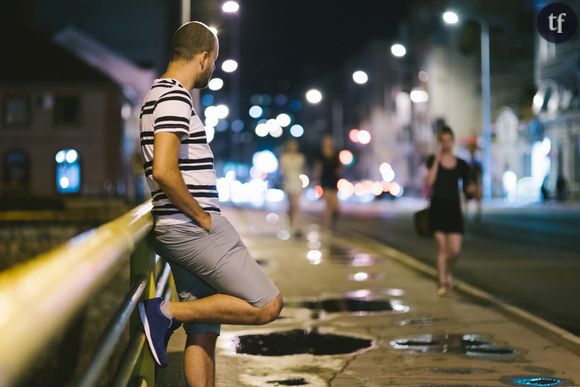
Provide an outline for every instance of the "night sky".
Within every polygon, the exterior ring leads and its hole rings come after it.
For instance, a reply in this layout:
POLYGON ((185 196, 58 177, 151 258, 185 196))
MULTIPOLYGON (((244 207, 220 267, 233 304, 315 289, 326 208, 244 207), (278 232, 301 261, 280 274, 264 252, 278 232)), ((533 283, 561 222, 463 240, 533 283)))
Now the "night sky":
MULTIPOLYGON (((340 67, 344 61, 361 51, 367 43, 373 40, 385 40, 385 51, 393 41, 399 38, 400 22, 404 21, 413 1, 393 1, 361 0, 355 1, 325 0, 240 0, 240 13, 235 15, 224 14, 221 10, 222 0, 194 0, 191 4, 191 19, 219 26, 220 31, 221 61, 231 54, 232 32, 236 30, 234 18, 238 18, 240 25, 240 65, 241 87, 245 94, 260 92, 276 93, 302 89, 334 69, 340 67)), ((22 4, 29 4, 22 14, 22 19, 31 20, 30 14, 34 14, 42 28, 54 32, 71 25, 87 33, 143 66, 156 66, 160 72, 165 68, 169 41, 172 33, 180 24, 180 1, 126 0, 120 3, 116 0, 85 1, 69 0, 25 0, 22 4)))
POLYGON ((353 1, 319 0, 315 1, 303 0, 247 0, 241 2, 242 52, 242 88, 266 92, 286 91, 278 89, 290 86, 296 87, 315 80, 326 72, 340 66, 344 60, 360 51, 368 41, 379 39, 385 41, 385 50, 388 50, 388 44, 398 36, 399 22, 407 11, 408 3, 403 1, 389 2, 366 0, 353 1))

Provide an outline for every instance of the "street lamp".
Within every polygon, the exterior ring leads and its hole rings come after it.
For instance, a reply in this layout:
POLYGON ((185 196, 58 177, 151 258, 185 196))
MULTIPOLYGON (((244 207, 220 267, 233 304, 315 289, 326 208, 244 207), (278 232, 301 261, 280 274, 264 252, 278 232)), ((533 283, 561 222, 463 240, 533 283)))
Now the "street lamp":
POLYGON ((447 11, 443 13, 442 17, 445 23, 450 25, 454 25, 458 23, 459 22, 459 18, 457 14, 453 11, 447 11))
POLYGON ((223 86, 224 85, 224 81, 220 78, 213 78, 209 81, 208 85, 209 89, 213 91, 217 91, 221 89, 223 86))
POLYGON ((225 72, 230 73, 236 71, 238 67, 238 64, 235 60, 231 59, 227 59, 229 60, 225 60, 222 64, 222 70, 225 72))
POLYGON ((236 1, 226 1, 222 6, 222 11, 226 13, 237 13, 240 7, 238 2, 236 1))
POLYGON ((396 43, 391 46, 391 53, 396 57, 404 57, 406 54, 406 48, 402 44, 396 43))
MULTIPOLYGON (((490 56, 489 33, 489 24, 483 18, 475 16, 470 16, 470 18, 478 22, 480 26, 481 30, 480 38, 481 42, 481 78, 482 100, 482 113, 483 161, 483 194, 484 198, 491 198, 491 151, 491 117, 490 94, 490 56)), ((445 11, 442 16, 445 23, 451 25, 459 24, 460 18, 454 11, 445 11)))
POLYGON ((322 99, 322 94, 319 90, 315 89, 311 89, 306 92, 306 98, 309 103, 314 104, 318 104, 322 99))
POLYGON ((354 82, 360 85, 366 84, 368 80, 368 74, 365 72, 361 70, 357 70, 359 71, 355 71, 352 75, 354 82))

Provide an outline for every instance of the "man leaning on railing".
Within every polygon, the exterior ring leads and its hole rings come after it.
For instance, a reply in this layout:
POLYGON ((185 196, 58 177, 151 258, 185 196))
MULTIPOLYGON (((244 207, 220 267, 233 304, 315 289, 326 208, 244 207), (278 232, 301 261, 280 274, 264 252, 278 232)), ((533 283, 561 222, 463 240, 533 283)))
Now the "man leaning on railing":
POLYGON ((193 108, 190 91, 195 88, 206 88, 213 72, 219 49, 218 38, 204 23, 190 22, 178 29, 172 38, 170 61, 166 72, 154 82, 144 101, 140 118, 141 148, 147 181, 153 198, 155 226, 152 235, 152 244, 157 253, 169 262, 181 302, 169 302, 157 297, 138 304, 139 313, 148 343, 157 364, 163 367, 167 365, 166 348, 170 336, 183 322, 187 337, 184 359, 184 368, 187 384, 194 386, 213 386, 215 382, 215 344, 222 323, 244 325, 265 324, 277 318, 283 308, 283 300, 278 289, 264 273, 252 257, 237 232, 219 209, 213 154, 207 142, 204 126, 193 108))

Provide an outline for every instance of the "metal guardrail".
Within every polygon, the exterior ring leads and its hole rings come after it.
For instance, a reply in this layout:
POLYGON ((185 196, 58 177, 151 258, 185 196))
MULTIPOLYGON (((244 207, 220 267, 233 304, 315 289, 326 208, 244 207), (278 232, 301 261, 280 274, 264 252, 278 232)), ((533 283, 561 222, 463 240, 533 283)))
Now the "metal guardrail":
POLYGON ((123 265, 130 261, 131 271, 131 288, 103 335, 89 365, 76 385, 86 387, 95 385, 117 345, 118 341, 128 324, 130 325, 130 342, 113 380, 113 386, 125 386, 129 383, 144 381, 149 387, 154 385, 154 363, 145 343, 144 335, 138 328, 138 317, 133 313, 139 298, 171 293, 167 288, 171 278, 169 267, 152 254, 144 239, 152 227, 151 202, 146 202, 107 224, 77 236, 64 244, 25 263, 0 273, 0 387, 14 386, 32 362, 67 325, 74 317, 123 265))

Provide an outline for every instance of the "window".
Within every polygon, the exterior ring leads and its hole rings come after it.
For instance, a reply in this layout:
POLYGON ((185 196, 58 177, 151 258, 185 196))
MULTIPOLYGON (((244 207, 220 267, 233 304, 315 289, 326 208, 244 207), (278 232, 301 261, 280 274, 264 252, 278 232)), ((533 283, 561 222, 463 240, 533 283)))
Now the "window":
POLYGON ((81 108, 80 97, 76 96, 56 96, 55 101, 54 117, 54 121, 55 125, 68 126, 74 126, 80 124, 80 112, 81 108))
POLYGON ((4 191, 9 192, 19 192, 26 191, 29 186, 29 158, 26 152, 20 149, 14 149, 6 152, 4 156, 4 162, 3 181, 4 191))
POLYGON ((7 126, 14 126, 25 125, 30 122, 30 107, 29 98, 24 95, 14 95, 12 96, 6 96, 4 100, 4 124, 7 126))
POLYGON ((72 149, 63 149, 56 153, 55 159, 56 163, 56 180, 57 192, 62 193, 77 193, 80 191, 81 181, 81 170, 78 151, 72 149))

